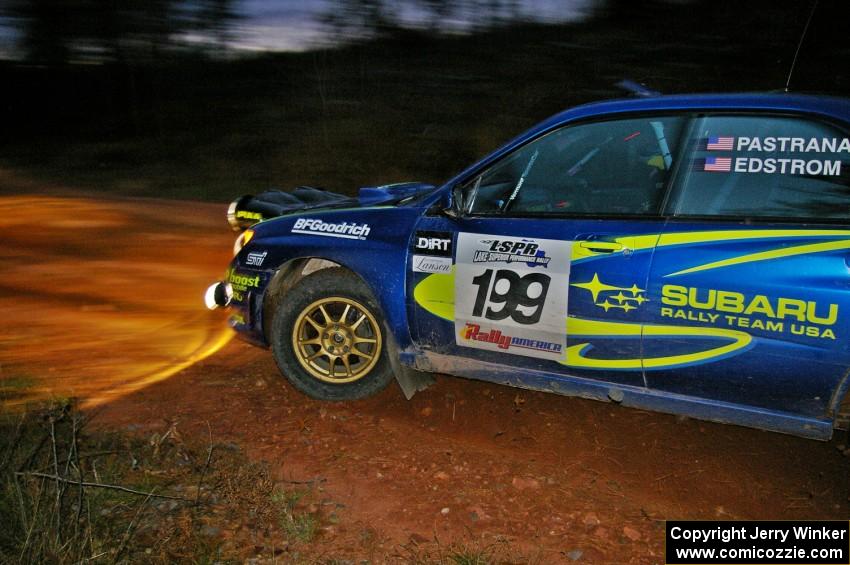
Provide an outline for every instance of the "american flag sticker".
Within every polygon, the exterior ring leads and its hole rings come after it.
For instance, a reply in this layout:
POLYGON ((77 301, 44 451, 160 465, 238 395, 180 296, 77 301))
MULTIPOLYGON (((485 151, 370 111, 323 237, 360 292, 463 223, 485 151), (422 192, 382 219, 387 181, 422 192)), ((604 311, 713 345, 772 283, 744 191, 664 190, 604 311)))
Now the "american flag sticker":
POLYGON ((714 150, 729 151, 733 150, 734 140, 734 136, 719 136, 717 137, 708 137, 706 146, 707 150, 714 150))
POLYGON ((730 172, 731 168, 731 157, 706 157, 703 170, 711 172, 730 172))

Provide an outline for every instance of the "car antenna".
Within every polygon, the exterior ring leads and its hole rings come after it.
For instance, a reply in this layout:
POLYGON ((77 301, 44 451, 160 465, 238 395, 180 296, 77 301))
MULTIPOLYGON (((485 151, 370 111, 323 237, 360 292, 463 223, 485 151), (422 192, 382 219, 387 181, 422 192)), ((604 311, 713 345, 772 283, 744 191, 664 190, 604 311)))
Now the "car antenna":
POLYGON ((642 84, 629 79, 623 79, 615 84, 615 86, 619 87, 635 96, 642 97, 650 97, 659 96, 660 92, 648 88, 642 84))
POLYGON ((800 37, 789 71, 787 77, 784 91, 789 93, 791 79, 795 68, 798 57, 805 39, 812 20, 818 6, 819 0, 814 0, 805 26, 800 37))

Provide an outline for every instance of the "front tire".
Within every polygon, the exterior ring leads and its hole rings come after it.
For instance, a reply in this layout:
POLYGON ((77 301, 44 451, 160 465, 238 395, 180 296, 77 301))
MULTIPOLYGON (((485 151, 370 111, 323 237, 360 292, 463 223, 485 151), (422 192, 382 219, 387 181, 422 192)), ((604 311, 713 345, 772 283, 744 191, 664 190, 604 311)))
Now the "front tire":
POLYGON ((281 372, 297 390, 311 397, 324 400, 350 400, 367 397, 380 391, 392 380, 393 375, 387 355, 387 344, 382 316, 375 300, 365 283, 354 274, 342 268, 321 269, 305 277, 292 288, 280 303, 273 319, 271 342, 274 358, 281 372))

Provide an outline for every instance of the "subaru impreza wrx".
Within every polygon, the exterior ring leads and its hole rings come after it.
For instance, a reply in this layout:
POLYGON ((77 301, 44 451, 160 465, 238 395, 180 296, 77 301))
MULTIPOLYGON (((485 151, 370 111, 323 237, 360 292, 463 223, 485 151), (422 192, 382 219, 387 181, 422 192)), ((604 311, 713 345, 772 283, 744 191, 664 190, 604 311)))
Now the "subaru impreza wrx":
POLYGON ((291 193, 269 192, 233 201, 227 216, 240 233, 226 277, 208 290, 208 305, 230 308, 230 325, 246 340, 271 350, 282 373, 300 392, 321 399, 346 400, 377 393, 396 376, 408 396, 424 381, 419 372, 436 372, 823 439, 846 420, 850 339, 850 100, 819 96, 762 94, 668 96, 598 103, 577 107, 548 119, 438 187, 408 183, 361 189, 356 199, 302 186, 291 193))

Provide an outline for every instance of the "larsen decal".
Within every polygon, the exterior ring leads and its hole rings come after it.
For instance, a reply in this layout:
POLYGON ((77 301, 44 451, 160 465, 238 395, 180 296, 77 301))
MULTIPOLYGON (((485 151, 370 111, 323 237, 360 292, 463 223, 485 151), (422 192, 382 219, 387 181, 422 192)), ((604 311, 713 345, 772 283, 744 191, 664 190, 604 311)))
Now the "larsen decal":
POLYGON ((453 265, 451 258, 445 257, 435 257, 424 255, 412 255, 412 268, 413 272, 428 273, 450 273, 453 265))

